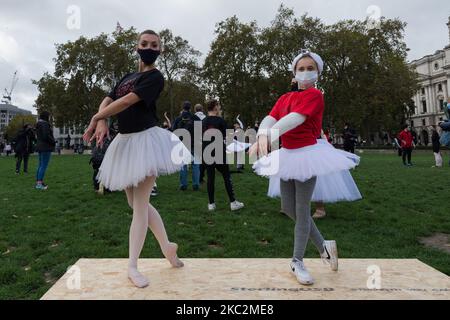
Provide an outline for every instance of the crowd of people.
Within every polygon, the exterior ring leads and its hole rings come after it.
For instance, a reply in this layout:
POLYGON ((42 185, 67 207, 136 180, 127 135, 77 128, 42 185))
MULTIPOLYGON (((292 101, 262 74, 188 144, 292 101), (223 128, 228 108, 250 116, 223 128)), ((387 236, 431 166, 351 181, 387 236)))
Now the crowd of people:
POLYGON ((22 170, 24 174, 28 174, 29 170, 29 163, 30 155, 36 153, 38 154, 38 163, 36 173, 36 178, 35 189, 42 190, 46 190, 49 186, 43 182, 51 156, 55 149, 56 142, 53 136, 53 131, 50 122, 50 114, 45 111, 40 113, 39 118, 36 124, 24 124, 11 141, 6 143, 4 150, 7 157, 14 153, 16 159, 15 164, 15 172, 18 176, 22 170))

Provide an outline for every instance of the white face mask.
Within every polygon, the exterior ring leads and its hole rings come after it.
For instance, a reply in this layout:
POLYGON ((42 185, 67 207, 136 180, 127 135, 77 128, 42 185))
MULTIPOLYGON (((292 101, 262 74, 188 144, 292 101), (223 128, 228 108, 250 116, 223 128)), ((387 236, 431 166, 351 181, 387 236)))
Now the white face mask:
POLYGON ((318 72, 316 71, 307 71, 303 72, 297 71, 296 74, 295 78, 298 83, 300 87, 308 88, 313 86, 318 79, 318 72))

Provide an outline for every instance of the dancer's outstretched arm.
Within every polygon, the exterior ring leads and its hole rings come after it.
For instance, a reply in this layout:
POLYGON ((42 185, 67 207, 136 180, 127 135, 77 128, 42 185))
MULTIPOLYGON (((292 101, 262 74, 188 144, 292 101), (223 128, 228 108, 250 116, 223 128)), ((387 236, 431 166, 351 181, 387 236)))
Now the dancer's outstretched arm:
POLYGON ((261 123, 258 131, 257 136, 258 137, 262 135, 268 136, 269 135, 269 131, 277 121, 275 118, 269 115, 265 117, 261 123))
POLYGON ((263 156, 267 155, 269 146, 269 139, 271 144, 278 140, 280 136, 289 131, 299 126, 305 122, 307 118, 306 116, 295 112, 291 112, 291 113, 282 118, 278 122, 274 117, 270 116, 266 116, 260 126, 257 136, 257 143, 250 148, 249 153, 251 156, 255 154, 261 155, 263 156))
POLYGON ((294 112, 292 112, 280 119, 277 123, 273 125, 270 131, 270 142, 272 143, 278 140, 280 136, 281 136, 287 132, 301 125, 306 121, 307 117, 304 115, 294 112))
MULTIPOLYGON (((103 143, 104 138, 107 137, 109 138, 109 130, 108 125, 106 119, 104 119, 98 121, 95 131, 95 138, 97 142, 97 144, 101 146, 103 143)), ((99 107, 99 112, 101 111, 109 105, 114 101, 113 99, 109 97, 105 97, 101 103, 99 107)))
POLYGON ((109 97, 105 97, 101 103, 99 107, 99 112, 106 108, 109 105, 113 102, 115 101, 113 99, 109 97))
POLYGON ((251 146, 248 152, 251 157, 255 155, 258 156, 263 156, 267 155, 268 149, 268 137, 270 128, 278 121, 273 117, 269 115, 263 119, 263 120, 260 125, 257 135, 257 142, 251 146))
POLYGON ((116 100, 104 108, 95 115, 94 115, 93 119, 97 121, 110 117, 119 113, 123 111, 132 105, 140 101, 141 99, 138 95, 132 92, 123 97, 117 100, 116 100))
POLYGON ((136 94, 132 92, 123 97, 111 103, 105 107, 95 115, 93 116, 89 125, 83 137, 84 140, 90 142, 96 137, 93 134, 97 126, 98 121, 110 117, 119 113, 130 107, 132 105, 140 101, 142 99, 136 94))

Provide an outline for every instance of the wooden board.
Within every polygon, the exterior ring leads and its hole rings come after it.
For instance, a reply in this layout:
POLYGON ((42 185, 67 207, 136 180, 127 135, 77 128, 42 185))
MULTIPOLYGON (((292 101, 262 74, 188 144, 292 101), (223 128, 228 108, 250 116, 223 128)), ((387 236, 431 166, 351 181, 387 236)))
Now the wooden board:
POLYGON ((140 269, 150 280, 150 286, 143 289, 135 288, 126 276, 127 259, 80 259, 71 270, 66 273, 41 299, 100 299, 203 300, 250 300, 271 299, 275 300, 310 299, 450 299, 450 277, 415 259, 339 259, 339 272, 332 271, 318 259, 305 259, 305 263, 315 280, 314 286, 304 286, 299 284, 289 268, 289 259, 183 259, 186 267, 179 269, 171 268, 166 260, 158 259, 140 259, 139 264, 140 269), (380 288, 373 287, 378 283, 374 279, 380 279, 380 288), (378 271, 381 277, 375 278, 378 271))

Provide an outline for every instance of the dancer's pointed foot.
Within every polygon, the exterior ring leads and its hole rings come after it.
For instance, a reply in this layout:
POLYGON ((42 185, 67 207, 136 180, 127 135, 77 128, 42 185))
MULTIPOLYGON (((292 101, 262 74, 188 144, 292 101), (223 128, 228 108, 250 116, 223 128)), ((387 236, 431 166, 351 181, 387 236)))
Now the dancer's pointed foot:
POLYGON ((163 253, 166 258, 171 264, 174 268, 180 268, 184 266, 184 263, 178 258, 177 253, 178 245, 175 243, 169 243, 166 249, 162 251, 164 252, 163 253))
POLYGON ((131 267, 129 267, 128 272, 128 277, 133 283, 136 287, 141 288, 147 287, 149 284, 149 280, 143 275, 135 268, 131 267))

